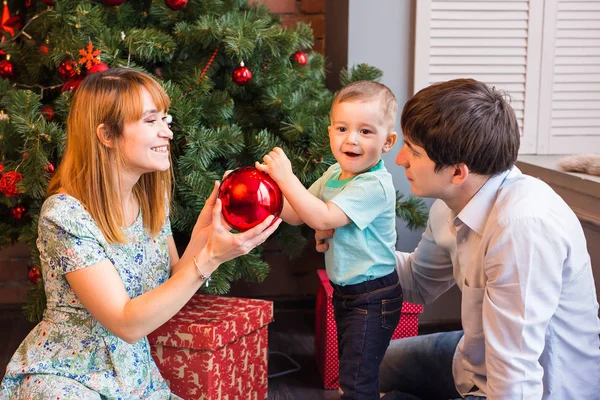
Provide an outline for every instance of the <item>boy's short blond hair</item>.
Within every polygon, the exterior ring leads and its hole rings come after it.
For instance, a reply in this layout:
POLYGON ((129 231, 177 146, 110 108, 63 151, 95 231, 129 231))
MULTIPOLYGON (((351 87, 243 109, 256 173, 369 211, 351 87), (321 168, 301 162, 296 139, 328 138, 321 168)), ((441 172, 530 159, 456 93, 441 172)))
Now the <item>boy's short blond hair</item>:
POLYGON ((376 98, 379 98, 382 109, 383 119, 385 125, 388 129, 388 133, 395 131, 397 117, 398 107, 396 99, 393 93, 387 86, 377 82, 364 80, 350 83, 342 88, 335 96, 332 105, 332 109, 336 104, 349 101, 364 101, 376 98))

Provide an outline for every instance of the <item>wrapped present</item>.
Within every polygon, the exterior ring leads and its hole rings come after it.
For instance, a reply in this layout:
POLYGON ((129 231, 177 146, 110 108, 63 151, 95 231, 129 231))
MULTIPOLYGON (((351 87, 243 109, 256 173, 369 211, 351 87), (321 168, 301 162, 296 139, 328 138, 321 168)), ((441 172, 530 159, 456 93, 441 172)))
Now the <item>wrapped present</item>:
MULTIPOLYGON (((324 389, 337 389, 339 386, 339 378, 338 367, 339 369, 337 334, 337 330, 332 302, 333 290, 325 270, 317 270, 320 281, 320 285, 317 293, 316 306, 315 341, 315 350, 319 371, 323 379, 324 389)), ((392 340, 405 337, 416 336, 418 333, 418 316, 422 311, 422 306, 404 302, 399 323, 392 335, 392 340)))
POLYGON ((175 316, 148 336, 153 357, 161 373, 174 393, 185 399, 222 400, 264 400, 267 396, 268 366, 268 339, 267 326, 273 319, 273 309, 271 301, 207 295, 195 295, 175 316))

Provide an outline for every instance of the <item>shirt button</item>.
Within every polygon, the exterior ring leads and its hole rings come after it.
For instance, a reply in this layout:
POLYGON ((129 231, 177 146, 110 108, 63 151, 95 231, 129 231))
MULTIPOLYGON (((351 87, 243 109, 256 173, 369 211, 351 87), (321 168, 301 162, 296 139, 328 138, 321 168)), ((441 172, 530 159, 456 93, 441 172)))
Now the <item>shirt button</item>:
POLYGON ((467 241, 467 237, 465 236, 464 236, 460 239, 461 243, 465 243, 467 241))

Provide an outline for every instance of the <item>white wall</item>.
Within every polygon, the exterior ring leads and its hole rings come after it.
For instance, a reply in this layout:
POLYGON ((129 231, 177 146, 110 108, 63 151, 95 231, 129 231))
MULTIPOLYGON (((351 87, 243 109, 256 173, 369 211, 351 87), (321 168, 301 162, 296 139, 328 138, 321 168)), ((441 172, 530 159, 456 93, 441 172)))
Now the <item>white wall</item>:
MULTIPOLYGON (((414 30, 414 0, 349 0, 348 33, 348 67, 361 63, 372 65, 383 71, 382 83, 388 86, 395 94, 401 111, 403 105, 412 94, 412 77, 414 30)), ((454 288, 434 303, 426 307, 420 319, 420 323, 440 323, 460 320, 460 292, 454 288)), ((405 177, 403 168, 396 165, 394 160, 403 143, 400 139, 395 147, 383 157, 386 167, 393 176, 396 189, 407 196, 410 192, 409 184, 405 177)), ((403 251, 412 251, 416 246, 423 230, 410 231, 399 220, 397 249, 403 251)), ((427 204, 431 205, 432 201, 427 198, 427 204)))

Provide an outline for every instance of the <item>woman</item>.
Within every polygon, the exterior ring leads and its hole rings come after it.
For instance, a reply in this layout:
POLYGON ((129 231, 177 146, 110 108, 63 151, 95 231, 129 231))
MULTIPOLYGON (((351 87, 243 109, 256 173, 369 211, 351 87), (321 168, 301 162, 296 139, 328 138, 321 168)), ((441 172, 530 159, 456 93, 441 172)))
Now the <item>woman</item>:
POLYGON ((38 245, 47 299, 47 309, 42 320, 23 341, 7 367, 0 398, 89 399, 111 398, 134 399, 146 398, 159 399, 174 398, 152 359, 146 335, 167 321, 182 308, 221 263, 247 253, 274 232, 280 223, 271 216, 251 230, 234 236, 223 226, 220 218, 221 204, 217 197, 218 181, 199 216, 184 254, 179 258, 172 236, 168 212, 170 199, 172 173, 168 143, 173 135, 167 122, 168 97, 159 84, 147 75, 127 69, 111 69, 85 77, 74 96, 67 123, 67 147, 59 169, 49 184, 48 195, 40 213, 38 245))

